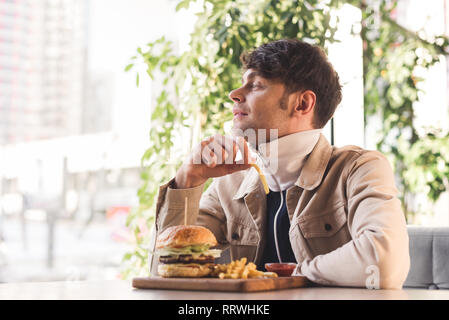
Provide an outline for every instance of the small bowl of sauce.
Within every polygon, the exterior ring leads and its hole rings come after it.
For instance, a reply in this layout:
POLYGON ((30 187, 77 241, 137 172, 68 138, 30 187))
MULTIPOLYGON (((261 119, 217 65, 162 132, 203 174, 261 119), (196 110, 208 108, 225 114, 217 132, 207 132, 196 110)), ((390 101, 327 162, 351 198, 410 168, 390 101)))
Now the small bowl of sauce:
POLYGON ((273 272, 277 273, 279 277, 287 277, 291 276, 297 265, 296 263, 267 263, 266 262, 265 267, 268 272, 273 272))

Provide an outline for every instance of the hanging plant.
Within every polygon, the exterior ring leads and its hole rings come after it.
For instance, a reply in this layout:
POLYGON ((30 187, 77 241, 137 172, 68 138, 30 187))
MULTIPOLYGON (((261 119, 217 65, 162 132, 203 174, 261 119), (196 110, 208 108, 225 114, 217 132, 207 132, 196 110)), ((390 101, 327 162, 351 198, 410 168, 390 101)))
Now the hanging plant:
MULTIPOLYGON (((448 38, 441 36, 434 36, 426 39, 400 25, 395 21, 397 1, 389 1, 383 0, 377 2, 378 6, 368 6, 366 2, 362 2, 362 35, 364 46, 364 84, 365 88, 364 97, 365 119, 366 124, 374 118, 382 119, 382 128, 378 134, 377 149, 389 156, 392 162, 397 179, 400 192, 400 197, 406 217, 410 222, 416 212, 412 205, 419 192, 425 192, 431 202, 435 202, 443 192, 449 189, 447 178, 447 172, 449 165, 449 159, 443 150, 439 155, 429 156, 428 152, 433 150, 436 142, 442 145, 449 145, 449 133, 438 132, 438 137, 433 133, 439 128, 429 128, 420 132, 417 127, 415 117, 415 108, 421 93, 420 85, 423 79, 418 76, 420 70, 426 70, 440 61, 442 55, 446 55, 449 44, 448 38), (430 179, 417 178, 426 176, 430 179)), ((430 112, 434 106, 428 106, 430 112)))

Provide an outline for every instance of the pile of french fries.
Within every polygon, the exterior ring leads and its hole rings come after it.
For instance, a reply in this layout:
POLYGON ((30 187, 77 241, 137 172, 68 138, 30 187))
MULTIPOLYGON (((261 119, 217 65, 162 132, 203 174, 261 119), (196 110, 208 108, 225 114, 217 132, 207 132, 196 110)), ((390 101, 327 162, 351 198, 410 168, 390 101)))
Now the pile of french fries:
POLYGON ((257 270, 256 265, 251 262, 247 264, 247 258, 245 257, 239 260, 235 260, 228 264, 219 264, 215 265, 211 275, 213 277, 217 277, 221 279, 243 279, 254 278, 277 277, 277 274, 272 272, 264 272, 257 270))

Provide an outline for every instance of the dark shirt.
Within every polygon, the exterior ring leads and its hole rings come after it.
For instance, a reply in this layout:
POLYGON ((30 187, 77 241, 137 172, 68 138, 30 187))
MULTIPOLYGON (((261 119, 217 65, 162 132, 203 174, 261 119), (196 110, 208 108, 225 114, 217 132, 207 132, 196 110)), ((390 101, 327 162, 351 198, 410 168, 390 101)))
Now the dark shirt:
MULTIPOLYGON (((279 262, 276 249, 274 234, 274 223, 275 215, 279 207, 281 199, 280 192, 274 192, 270 190, 270 192, 267 196, 267 241, 264 249, 262 258, 258 266, 258 270, 265 270, 265 263, 275 262, 279 262)), ((282 262, 291 262, 296 263, 296 262, 290 242, 289 235, 290 222, 286 204, 286 191, 282 191, 284 199, 282 207, 277 219, 277 236, 279 249, 282 262)))

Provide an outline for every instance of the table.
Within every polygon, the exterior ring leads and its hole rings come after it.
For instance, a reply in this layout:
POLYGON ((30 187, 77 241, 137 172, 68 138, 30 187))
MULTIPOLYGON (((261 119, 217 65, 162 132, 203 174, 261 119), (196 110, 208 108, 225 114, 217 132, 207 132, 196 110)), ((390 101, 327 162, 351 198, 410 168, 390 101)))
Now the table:
POLYGON ((120 280, 109 280, 111 281, 47 282, 25 283, 12 283, 0 284, 0 299, 41 299, 76 300, 82 299, 93 300, 208 300, 297 300, 387 300, 449 300, 449 290, 432 290, 407 288, 402 290, 371 290, 359 288, 314 287, 252 293, 207 292, 195 291, 155 290, 142 290, 132 288, 130 281, 120 280))

